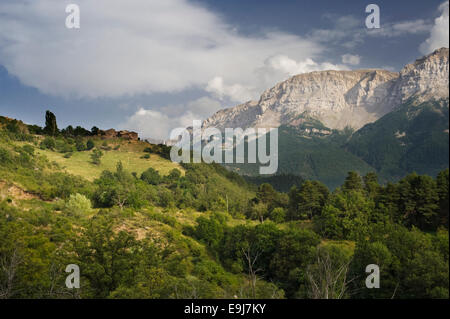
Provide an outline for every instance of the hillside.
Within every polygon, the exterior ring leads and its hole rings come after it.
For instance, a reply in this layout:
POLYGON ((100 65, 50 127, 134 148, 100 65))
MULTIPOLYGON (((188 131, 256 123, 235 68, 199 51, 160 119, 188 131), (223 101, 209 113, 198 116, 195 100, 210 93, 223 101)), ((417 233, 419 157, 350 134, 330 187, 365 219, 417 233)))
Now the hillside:
MULTIPOLYGON (((49 111, 46 128, 33 127, 11 119, 4 119, 0 129, 0 257, 3 263, 0 273, 0 298, 237 298, 241 299, 274 298, 322 298, 323 294, 348 298, 385 298, 392 295, 393 289, 400 298, 448 298, 448 170, 440 172, 437 178, 412 174, 402 179, 399 183, 381 186, 374 174, 359 175, 350 171, 343 185, 332 192, 320 182, 303 180, 287 175, 283 177, 297 186, 284 193, 278 193, 268 182, 281 188, 280 179, 275 177, 255 181, 259 186, 249 184, 240 176, 217 164, 174 164, 167 159, 168 147, 116 137, 101 138, 96 134, 80 128, 76 132, 57 129, 55 119, 49 111), (362 290, 365 264, 379 261, 378 250, 390 258, 382 259, 385 276, 383 289, 372 291, 362 290), (324 275, 321 260, 326 262, 331 271, 344 271, 345 276, 336 277, 338 286, 326 287, 326 292, 313 289, 314 282, 324 275), (65 286, 67 264, 78 264, 81 274, 81 289, 71 290, 65 286)), ((347 136, 328 137, 341 145, 347 136)), ((295 130, 287 130, 286 134, 304 134, 295 130)))
MULTIPOLYGON (((277 173, 273 178, 286 174, 291 174, 296 175, 305 180, 319 180, 324 183, 330 188, 333 189, 342 184, 346 176, 349 171, 356 171, 362 175, 376 170, 362 159, 348 151, 343 147, 351 135, 351 131, 344 132, 336 131, 329 135, 323 136, 319 134, 312 134, 306 133, 301 127, 287 126, 284 125, 279 127, 279 146, 278 150, 279 154, 279 165, 277 173)), ((243 163, 245 164, 225 164, 226 167, 242 175, 249 175, 251 179, 259 176, 259 163, 255 164, 243 163)), ((281 188, 288 189, 294 184, 286 179, 282 184, 281 188)))
MULTIPOLYGON (((376 172, 379 176, 381 182, 396 181, 409 173, 415 172, 434 176, 442 170, 448 167, 449 159, 449 141, 448 128, 449 116, 448 99, 439 101, 420 102, 412 98, 408 103, 402 105, 373 123, 368 124, 355 132, 348 130, 333 130, 325 128, 320 123, 303 120, 301 124, 295 125, 284 125, 279 127, 279 165, 277 174, 292 174, 297 175, 304 179, 319 180, 332 189, 342 184, 348 172, 352 170, 362 175, 371 172, 376 172)), ((259 164, 247 164, 225 164, 228 168, 241 174, 257 177, 259 164)), ((284 189, 293 185, 286 181, 284 189)))
POLYGON ((402 105, 392 112, 386 115, 374 123, 369 124, 356 132, 345 146, 345 149, 359 157, 375 168, 380 175, 389 180, 394 180, 414 171, 420 174, 427 174, 434 177, 440 171, 448 167, 449 159, 449 107, 448 100, 444 100, 419 103, 413 100, 402 105))
MULTIPOLYGON (((131 172, 135 172, 139 175, 148 168, 151 167, 159 171, 162 175, 166 175, 173 169, 179 169, 184 175, 184 170, 180 165, 162 157, 156 154, 150 154, 143 151, 147 148, 152 146, 145 142, 133 141, 134 142, 119 139, 107 140, 105 147, 102 145, 104 154, 99 165, 92 165, 90 157, 93 151, 76 152, 67 159, 64 153, 55 152, 50 150, 44 150, 40 149, 36 151, 38 154, 46 156, 50 162, 55 162, 64 170, 71 174, 81 176, 86 179, 92 181, 96 178, 98 178, 103 170, 113 170, 120 160, 123 164, 125 169, 131 172), (148 154, 150 158, 144 158, 148 154), (105 152, 105 149, 111 148, 105 152)), ((106 141, 99 139, 93 139, 94 143, 101 145, 106 141)))

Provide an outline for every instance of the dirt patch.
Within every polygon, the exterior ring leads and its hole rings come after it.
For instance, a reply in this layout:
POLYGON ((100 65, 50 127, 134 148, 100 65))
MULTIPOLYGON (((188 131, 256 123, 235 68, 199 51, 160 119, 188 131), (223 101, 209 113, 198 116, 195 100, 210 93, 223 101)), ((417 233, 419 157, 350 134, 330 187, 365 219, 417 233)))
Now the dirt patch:
POLYGON ((20 200, 26 200, 39 199, 39 197, 35 195, 25 191, 21 188, 11 183, 8 183, 4 181, 0 181, 0 199, 3 200, 7 197, 12 197, 13 199, 20 200))

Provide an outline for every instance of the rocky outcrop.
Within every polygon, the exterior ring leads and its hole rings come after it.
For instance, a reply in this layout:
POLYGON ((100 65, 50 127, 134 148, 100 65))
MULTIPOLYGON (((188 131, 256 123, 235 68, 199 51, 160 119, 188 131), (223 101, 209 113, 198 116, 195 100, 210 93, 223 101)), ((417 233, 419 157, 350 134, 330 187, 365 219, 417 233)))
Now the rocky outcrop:
POLYGON ((413 96, 419 103, 425 101, 436 98, 444 98, 449 96, 449 48, 442 48, 422 58, 417 60, 413 63, 406 66, 401 70, 399 78, 397 82, 396 90, 401 96, 401 100, 404 101, 413 96))
POLYGON ((130 131, 124 130, 117 131, 114 129, 110 129, 106 130, 101 130, 99 133, 102 137, 106 139, 117 138, 123 138, 129 140, 138 140, 138 133, 130 131))
POLYGON ((216 127, 220 129, 239 127, 243 128, 254 127, 277 127, 283 124, 290 124, 295 125, 295 121, 301 116, 317 119, 327 127, 333 129, 342 129, 346 127, 358 129, 368 123, 373 122, 392 110, 398 105, 413 97, 420 101, 433 99, 448 98, 449 83, 448 78, 448 58, 449 52, 448 48, 442 48, 406 66, 398 73, 384 70, 372 69, 349 71, 325 71, 296 75, 268 90, 263 93, 258 101, 252 101, 227 109, 221 110, 203 122, 203 127, 216 127))

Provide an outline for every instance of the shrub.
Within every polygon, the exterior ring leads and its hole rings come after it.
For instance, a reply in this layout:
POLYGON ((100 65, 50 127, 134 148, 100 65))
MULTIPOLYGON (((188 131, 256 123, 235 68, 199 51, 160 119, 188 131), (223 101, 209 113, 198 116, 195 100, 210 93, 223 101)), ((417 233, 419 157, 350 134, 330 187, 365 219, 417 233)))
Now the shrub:
POLYGON ((66 203, 64 208, 67 213, 71 215, 78 216, 82 214, 90 211, 92 207, 91 205, 91 201, 85 196, 81 194, 77 193, 76 194, 72 194, 69 199, 66 203))
POLYGON ((55 141, 56 145, 56 148, 59 152, 64 153, 71 152, 73 151, 73 147, 63 139, 59 139, 55 141))
POLYGON ((93 149, 95 145, 93 141, 90 139, 87 141, 86 147, 87 145, 87 150, 89 150, 93 149))
POLYGON ((269 217, 273 222, 277 223, 281 223, 285 221, 286 213, 284 209, 280 207, 276 207, 278 208, 274 208, 270 214, 269 217))
POLYGON ((31 145, 27 145, 29 144, 25 145, 22 148, 22 150, 30 155, 34 155, 34 147, 31 145))
POLYGON ((82 139, 81 138, 77 138, 76 143, 76 147, 77 151, 82 151, 86 150, 86 145, 82 139))
POLYGON ((152 168, 150 168, 148 169, 142 173, 140 179, 145 182, 152 185, 157 185, 160 183, 161 179, 159 172, 152 168))
POLYGON ((46 149, 53 150, 56 148, 56 143, 54 138, 50 137, 46 137, 40 144, 40 148, 42 149, 46 149))
POLYGON ((100 165, 101 161, 101 158, 103 155, 102 151, 98 149, 94 149, 91 155, 90 156, 93 164, 98 165, 100 165))

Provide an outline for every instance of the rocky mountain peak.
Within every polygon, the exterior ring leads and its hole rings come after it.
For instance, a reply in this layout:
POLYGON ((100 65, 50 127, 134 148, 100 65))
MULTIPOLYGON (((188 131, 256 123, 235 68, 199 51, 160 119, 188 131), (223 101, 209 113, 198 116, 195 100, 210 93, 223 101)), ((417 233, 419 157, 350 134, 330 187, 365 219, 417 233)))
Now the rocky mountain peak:
POLYGON ((432 99, 448 98, 448 67, 448 48, 442 48, 404 67, 399 73, 376 69, 371 69, 348 71, 320 71, 296 75, 284 81, 265 91, 258 101, 250 101, 232 108, 221 110, 204 122, 204 127, 216 127, 220 129, 227 127, 277 127, 284 124, 295 124, 299 116, 307 116, 318 120, 328 127, 334 129, 342 129, 348 126, 357 129, 368 123, 375 121, 408 99, 414 97, 421 101, 432 99))
POLYGON ((419 103, 434 98, 444 98, 449 96, 449 48, 441 48, 428 55, 416 60, 415 62, 407 65, 401 70, 399 80, 396 88, 400 92, 401 96, 402 102, 412 97, 416 98, 419 103))

